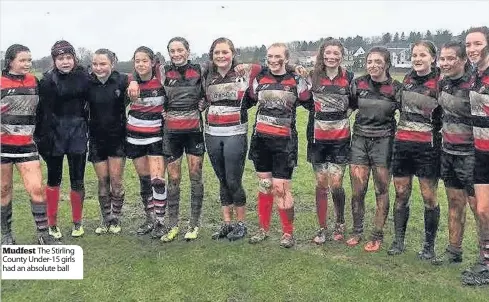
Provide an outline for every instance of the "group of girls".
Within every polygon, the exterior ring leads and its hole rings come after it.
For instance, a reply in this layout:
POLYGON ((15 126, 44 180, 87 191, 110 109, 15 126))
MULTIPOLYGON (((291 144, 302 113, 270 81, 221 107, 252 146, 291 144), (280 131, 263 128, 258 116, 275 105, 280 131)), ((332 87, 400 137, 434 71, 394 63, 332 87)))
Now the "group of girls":
POLYGON ((72 45, 64 40, 56 42, 51 51, 55 67, 44 74, 40 82, 30 74, 31 56, 28 47, 16 44, 7 49, 1 89, 2 244, 15 244, 11 229, 12 203, 12 165, 16 164, 30 197, 40 244, 58 243, 62 235, 56 220, 60 191, 63 157, 67 155, 70 173, 73 237, 83 236, 82 213, 85 188, 83 183, 87 151, 98 178, 98 193, 103 223, 94 231, 99 234, 121 232, 120 215, 124 200, 123 173, 126 156, 132 160, 140 181, 140 196, 147 217, 136 233, 171 242, 179 235, 179 206, 182 156, 186 153, 190 182, 191 216, 184 238, 190 240, 198 238, 203 199, 202 164, 206 150, 219 182, 223 222, 212 238, 242 239, 247 235, 245 206, 246 200, 242 179, 246 157, 253 161, 257 176, 259 230, 248 239, 251 244, 268 239, 273 203, 277 205, 282 227, 281 246, 289 248, 295 244, 293 233, 294 209, 291 181, 298 156, 298 137, 296 127, 296 109, 300 104, 310 112, 307 127, 307 157, 316 176, 316 209, 319 228, 312 241, 322 245, 327 239, 328 195, 333 199, 335 218, 332 239, 355 247, 364 239, 365 196, 372 171, 376 200, 373 230, 364 247, 365 251, 376 252, 381 249, 385 224, 389 209, 389 184, 393 175, 396 199, 393 211, 395 238, 387 253, 397 255, 405 252, 404 239, 409 215, 413 176, 417 175, 424 204, 425 240, 418 257, 438 265, 461 262, 466 203, 474 213, 478 228, 480 261, 462 274, 463 284, 489 284, 489 28, 469 28, 465 43, 453 41, 442 46, 439 53, 431 42, 423 40, 412 44, 412 69, 400 83, 390 76, 390 53, 384 47, 374 47, 366 54, 366 74, 356 78, 341 66, 345 49, 338 40, 328 39, 320 46, 315 67, 308 75, 302 67, 289 64, 289 51, 284 43, 273 43, 267 50, 267 66, 237 63, 235 46, 228 38, 219 38, 213 42, 209 53, 210 61, 205 67, 188 61, 190 46, 184 38, 174 37, 167 45, 171 64, 159 65, 152 50, 141 45, 134 53, 134 73, 127 76, 113 70, 118 58, 108 49, 99 49, 94 53, 90 74, 79 65, 72 45), (444 181, 448 202, 449 245, 441 256, 435 257, 435 242, 440 214, 436 193, 440 177, 444 181), (345 238, 345 195, 343 177, 347 163, 350 171, 353 224, 351 237, 345 238), (256 105, 257 110, 248 151, 248 109, 256 105), (43 190, 39 153, 45 161, 48 169, 47 188, 43 190), (355 110, 356 114, 351 135, 349 118, 355 110), (401 114, 397 123, 395 116, 397 110, 401 114))

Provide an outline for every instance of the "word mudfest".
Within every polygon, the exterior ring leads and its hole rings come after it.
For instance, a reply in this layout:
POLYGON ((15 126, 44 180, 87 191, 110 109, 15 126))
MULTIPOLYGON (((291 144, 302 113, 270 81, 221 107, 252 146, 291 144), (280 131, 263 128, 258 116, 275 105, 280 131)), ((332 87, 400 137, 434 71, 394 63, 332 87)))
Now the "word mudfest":
POLYGON ((4 245, 2 248, 2 279, 82 279, 76 275, 83 274, 83 260, 79 257, 82 253, 76 252, 76 248, 82 250, 78 247, 75 248, 54 246, 48 247, 43 245, 37 246, 30 245, 28 246, 16 246, 12 245, 8 246, 4 245))
POLYGON ((117 55, 104 47, 94 52, 89 68, 80 65, 74 47, 66 40, 56 41, 51 49, 53 68, 43 74, 40 80, 30 73, 32 58, 29 48, 20 44, 11 45, 5 53, 1 84, 1 144, 2 190, 1 221, 3 255, 17 255, 3 259, 3 265, 50 262, 62 266, 73 262, 73 251, 57 247, 63 240, 57 218, 64 156, 68 160, 72 217, 71 237, 84 236, 83 209, 85 195, 84 174, 87 159, 92 163, 97 177, 101 222, 94 232, 99 235, 122 233, 121 214, 125 198, 123 172, 126 158, 132 160, 139 179, 139 192, 145 217, 135 233, 168 243, 180 236, 181 162, 186 154, 190 183, 190 218, 183 232, 185 241, 199 238, 204 191, 202 167, 206 152, 219 182, 222 222, 211 238, 217 240, 248 240, 250 244, 261 244, 269 238, 272 209, 276 205, 282 229, 280 247, 291 248, 295 245, 294 226, 295 215, 292 182, 299 156, 305 156, 315 177, 316 229, 312 242, 321 246, 328 238, 352 247, 362 244, 365 252, 380 252, 384 243, 384 230, 390 208, 389 189, 392 177, 396 196, 392 209, 394 221, 394 239, 387 248, 387 254, 393 257, 404 253, 413 177, 418 179, 424 204, 424 242, 417 255, 419 260, 435 265, 459 263, 463 261, 462 243, 465 225, 465 208, 468 204, 476 220, 479 253, 475 264, 461 273, 463 285, 489 285, 489 29, 485 26, 468 28, 462 41, 449 42, 437 48, 430 40, 418 40, 410 46, 411 68, 400 82, 391 76, 391 53, 384 46, 374 46, 365 53, 364 73, 356 76, 343 65, 345 50, 341 40, 325 38, 317 51, 315 65, 309 70, 292 63, 286 43, 274 43, 268 46, 264 65, 240 63, 233 42, 224 36, 212 42, 207 63, 200 65, 189 60, 190 46, 184 37, 174 37, 167 44, 170 63, 161 62, 150 47, 140 46, 133 52, 133 73, 126 74, 116 71, 117 55), (12 166, 18 168, 31 201, 31 211, 36 225, 38 244, 49 248, 16 248, 12 226, 12 166), (247 197, 243 188, 244 163, 248 159, 252 161, 256 172, 258 228, 249 235, 246 220, 247 197), (439 179, 443 181, 448 202, 448 241, 443 255, 435 255, 435 243, 441 216, 437 196, 439 179), (370 235, 364 233, 365 199, 371 171, 375 188, 376 208, 370 235), (306 128, 307 154, 298 154, 297 106, 302 106, 309 114, 306 128), (347 165, 351 184, 352 226, 348 234, 344 216, 346 202, 343 180, 347 165), (330 236, 327 224, 328 201, 332 198, 335 220, 330 236), (40 161, 42 157, 47 167, 47 185, 44 190, 40 161), (251 107, 256 117, 249 121, 248 111, 251 107))

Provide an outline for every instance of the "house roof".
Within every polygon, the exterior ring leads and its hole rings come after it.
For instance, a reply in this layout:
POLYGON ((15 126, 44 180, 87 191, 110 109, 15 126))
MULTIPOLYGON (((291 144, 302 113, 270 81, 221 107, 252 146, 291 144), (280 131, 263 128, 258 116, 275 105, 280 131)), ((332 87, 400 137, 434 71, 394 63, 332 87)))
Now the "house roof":
POLYGON ((407 52, 411 49, 407 48, 387 48, 387 49, 389 52, 398 54, 402 52, 407 52))
POLYGON ((293 54, 297 56, 295 57, 304 57, 315 56, 317 55, 317 51, 298 51, 291 53, 291 55, 293 54))
POLYGON ((355 57, 355 55, 359 55, 365 53, 365 49, 364 51, 363 47, 359 47, 353 54, 355 57))
POLYGON ((294 51, 290 53, 290 58, 294 60, 297 59, 305 59, 308 57, 314 57, 314 59, 317 55, 317 51, 294 51))

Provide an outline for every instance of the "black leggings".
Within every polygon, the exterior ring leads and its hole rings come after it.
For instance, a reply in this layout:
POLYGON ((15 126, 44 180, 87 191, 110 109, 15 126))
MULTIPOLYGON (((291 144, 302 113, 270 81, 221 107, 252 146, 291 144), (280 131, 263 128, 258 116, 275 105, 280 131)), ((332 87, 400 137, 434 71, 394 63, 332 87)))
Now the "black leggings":
POLYGON ((229 136, 220 136, 206 135, 206 146, 210 160, 216 175, 220 182, 220 193, 221 205, 226 206, 232 205, 239 206, 244 206, 246 202, 246 196, 242 184, 242 178, 244 170, 247 148, 247 138, 246 134, 229 136))
MULTIPOLYGON (((86 152, 81 154, 67 154, 68 161, 69 167, 70 181, 71 189, 75 191, 84 191, 84 178, 86 162, 86 152)), ((60 156, 48 156, 43 158, 46 162, 48 171, 48 178, 47 182, 48 186, 52 187, 56 187, 60 186, 62 178, 63 170, 63 163, 64 155, 60 156)))

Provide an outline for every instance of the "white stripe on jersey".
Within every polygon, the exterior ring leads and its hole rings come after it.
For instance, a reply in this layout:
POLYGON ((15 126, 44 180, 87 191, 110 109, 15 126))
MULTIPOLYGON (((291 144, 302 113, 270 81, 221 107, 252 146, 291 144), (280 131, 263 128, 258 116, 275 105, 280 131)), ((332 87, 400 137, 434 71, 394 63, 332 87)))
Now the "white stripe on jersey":
POLYGON ((139 98, 135 101, 131 103, 135 105, 146 106, 158 106, 163 105, 164 100, 164 96, 157 96, 155 97, 151 97, 139 98))
POLYGON ((220 106, 212 105, 209 107, 208 114, 215 115, 230 113, 239 113, 241 112, 241 108, 240 107, 224 106, 220 106))
POLYGON ((128 117, 127 124, 138 127, 158 127, 162 126, 162 120, 161 118, 156 120, 146 120, 138 119, 130 115, 128 117))
POLYGON ((217 136, 231 136, 241 134, 246 134, 248 129, 248 124, 246 123, 242 123, 244 124, 229 126, 220 126, 218 127, 206 125, 205 130, 206 133, 210 135, 217 136))
POLYGON ((142 138, 137 138, 127 137, 127 142, 136 145, 148 145, 162 140, 162 139, 161 135, 160 137, 142 138))

